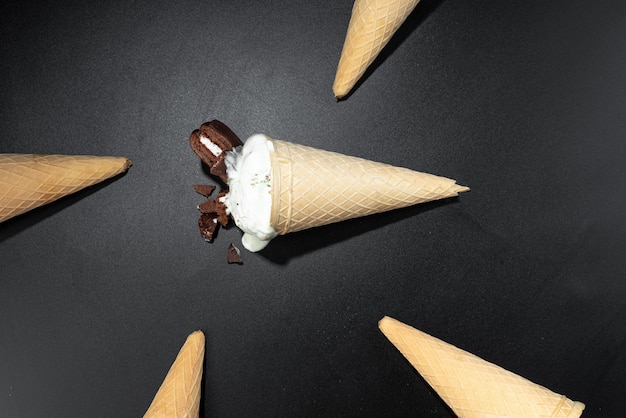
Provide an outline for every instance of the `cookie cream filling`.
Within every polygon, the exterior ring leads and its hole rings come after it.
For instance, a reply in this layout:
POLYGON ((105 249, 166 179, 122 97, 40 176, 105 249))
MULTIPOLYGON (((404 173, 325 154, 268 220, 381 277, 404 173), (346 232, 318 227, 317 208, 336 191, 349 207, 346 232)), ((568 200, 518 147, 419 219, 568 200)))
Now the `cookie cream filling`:
POLYGON ((228 213, 243 232, 242 243, 247 250, 254 252, 262 250, 278 234, 270 224, 272 200, 272 172, 270 160, 270 152, 274 150, 272 142, 266 135, 258 134, 247 139, 243 147, 239 146, 231 151, 226 152, 225 160, 229 182, 229 191, 222 199, 228 213))
POLYGON ((208 138, 204 136, 200 136, 200 141, 215 157, 219 157, 222 153, 223 152, 221 148, 216 144, 214 143, 208 138))

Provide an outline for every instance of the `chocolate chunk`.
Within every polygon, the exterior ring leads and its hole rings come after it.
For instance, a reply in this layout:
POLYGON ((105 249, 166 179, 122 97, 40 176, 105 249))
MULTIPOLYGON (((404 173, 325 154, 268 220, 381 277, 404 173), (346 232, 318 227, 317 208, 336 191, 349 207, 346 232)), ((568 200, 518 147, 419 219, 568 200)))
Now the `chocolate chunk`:
POLYGON ((200 185, 198 184, 193 186, 195 192, 196 192, 206 197, 209 197, 212 193, 215 190, 216 186, 210 185, 200 185))
POLYGON ((213 213, 202 213, 198 221, 200 232, 204 239, 210 242, 213 238, 218 226, 217 218, 217 214, 213 213))
POLYGON ((228 180, 226 173, 226 167, 224 161, 226 152, 231 150, 236 147, 243 145, 242 141, 224 124, 216 119, 212 121, 202 124, 200 128, 193 131, 189 139, 192 150, 198 155, 203 162, 209 166, 211 174, 220 177, 226 184, 228 180))
POLYGON ((230 218, 226 211, 226 206, 223 201, 224 196, 228 193, 228 190, 222 189, 219 193, 216 200, 216 206, 218 218, 219 223, 223 226, 227 226, 228 222, 229 222, 230 218))
POLYGON ((211 174, 220 178, 224 183, 228 183, 227 168, 224 160, 226 156, 222 155, 218 161, 212 166, 211 166, 209 170, 211 174))
POLYGON ((199 205, 198 206, 199 211, 204 214, 213 214, 217 219, 222 226, 227 226, 230 220, 230 216, 226 213, 226 206, 223 201, 224 196, 228 193, 228 189, 223 189, 218 194, 217 198, 213 199, 208 199, 199 205))
POLYGON ((242 265, 243 263, 240 250, 231 243, 228 248, 227 253, 227 261, 230 265, 234 263, 242 265))
POLYGON ((216 218, 218 215, 218 203, 216 199, 207 199, 205 202, 201 203, 198 207, 201 213, 206 214, 215 214, 216 218))

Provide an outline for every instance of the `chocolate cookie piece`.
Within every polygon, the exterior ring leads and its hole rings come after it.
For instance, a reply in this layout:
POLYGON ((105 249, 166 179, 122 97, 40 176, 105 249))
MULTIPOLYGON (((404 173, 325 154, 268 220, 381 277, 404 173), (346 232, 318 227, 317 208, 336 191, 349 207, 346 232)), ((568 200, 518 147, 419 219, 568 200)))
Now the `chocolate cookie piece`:
POLYGON ((227 251, 227 261, 230 265, 234 263, 242 265, 243 263, 240 250, 231 243, 228 248, 227 251))
POLYGON ((205 185, 197 184, 193 186, 195 192, 206 197, 209 197, 212 193, 215 190, 216 186, 210 185, 205 185))
POLYGON ((201 204, 197 206, 201 213, 206 214, 211 213, 217 215, 218 214, 217 201, 216 199, 208 199, 201 204))
POLYGON ((200 128, 193 131, 189 139, 190 145, 192 149, 200 158, 203 162, 209 166, 211 174, 217 176, 226 183, 228 182, 225 163, 225 153, 238 146, 243 145, 242 141, 224 124, 216 119, 212 121, 202 124, 200 128))
POLYGON ((226 206, 224 202, 224 197, 229 191, 224 189, 219 192, 216 201, 216 211, 218 216, 218 220, 222 226, 226 226, 229 222, 230 218, 226 211, 226 206))
POLYGON ((226 213, 226 206, 223 200, 224 195, 228 192, 222 190, 215 199, 208 199, 198 205, 198 209, 201 213, 206 214, 215 214, 219 222, 223 226, 227 226, 230 220, 230 216, 226 213))
POLYGON ((198 224, 201 234, 205 240, 211 242, 218 227, 217 214, 213 213, 202 213, 198 221, 198 224))

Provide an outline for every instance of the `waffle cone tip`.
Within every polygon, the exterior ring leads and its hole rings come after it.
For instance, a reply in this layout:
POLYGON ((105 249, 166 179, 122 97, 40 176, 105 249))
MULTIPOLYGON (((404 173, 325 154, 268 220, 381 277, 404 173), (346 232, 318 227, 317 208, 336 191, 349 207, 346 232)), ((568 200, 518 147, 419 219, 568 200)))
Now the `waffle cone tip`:
POLYGON ((338 101, 342 100, 345 96, 349 93, 350 89, 343 88, 334 85, 333 87, 333 91, 335 99, 338 101))
POLYGON ((187 337, 186 344, 189 340, 189 342, 195 342, 198 344, 204 345, 205 341, 205 338, 203 333, 201 330, 197 330, 193 332, 187 337))

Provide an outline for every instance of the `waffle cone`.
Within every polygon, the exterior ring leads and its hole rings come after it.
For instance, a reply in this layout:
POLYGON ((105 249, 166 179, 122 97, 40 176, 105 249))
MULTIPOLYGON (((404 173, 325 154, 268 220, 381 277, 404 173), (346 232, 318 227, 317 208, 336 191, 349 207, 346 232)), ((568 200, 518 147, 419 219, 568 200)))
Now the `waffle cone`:
POLYGON ((32 209, 46 204, 84 188, 93 185, 127 170, 131 164, 125 157, 80 156, 25 154, 0 154, 0 222, 4 221, 32 209))
POLYGON ((580 416, 585 406, 581 402, 576 402, 480 358, 389 317, 384 317, 379 323, 380 329, 459 417, 549 417, 553 418, 562 417, 575 418, 580 416))
POLYGON ((393 35, 416 6, 419 0, 356 0, 353 6, 351 18, 348 27, 333 86, 333 90, 336 98, 344 97, 351 90, 393 35))
POLYGON ((200 331, 196 331, 188 336, 146 413, 143 418, 185 418, 198 417, 201 394, 201 385, 205 345, 204 334, 200 331))
POLYGON ((454 180, 390 165, 277 140, 272 140, 274 151, 269 154, 272 168, 272 207, 270 224, 279 235, 349 219, 413 205, 419 203, 455 196, 460 192, 470 189, 456 184, 454 180))

